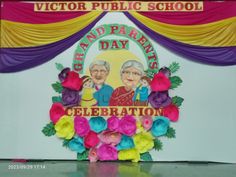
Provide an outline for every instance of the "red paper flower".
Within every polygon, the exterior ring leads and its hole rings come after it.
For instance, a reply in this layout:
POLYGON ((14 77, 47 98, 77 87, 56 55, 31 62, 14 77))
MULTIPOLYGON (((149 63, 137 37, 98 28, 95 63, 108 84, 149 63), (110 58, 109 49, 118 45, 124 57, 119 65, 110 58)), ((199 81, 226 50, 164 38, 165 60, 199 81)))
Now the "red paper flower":
POLYGON ((86 148, 89 148, 94 147, 99 143, 99 139, 97 135, 98 134, 92 131, 91 131, 85 136, 84 140, 84 144, 86 148))
POLYGON ((69 71, 71 72, 68 72, 67 76, 63 82, 62 81, 62 86, 70 89, 79 91, 81 88, 82 84, 82 80, 79 76, 79 74, 74 71, 69 71))
POLYGON ((154 91, 165 91, 169 89, 171 85, 171 83, 169 79, 161 72, 160 72, 156 74, 155 73, 154 77, 151 82, 150 87, 151 85, 151 90, 154 91))
POLYGON ((179 117, 179 110, 177 106, 173 104, 172 104, 168 106, 163 108, 163 116, 164 116, 170 119, 170 121, 174 122, 178 121, 179 117))
POLYGON ((53 103, 53 104, 50 109, 50 113, 49 111, 51 121, 55 124, 56 124, 59 119, 64 115, 65 115, 65 111, 63 105, 60 103, 53 103))

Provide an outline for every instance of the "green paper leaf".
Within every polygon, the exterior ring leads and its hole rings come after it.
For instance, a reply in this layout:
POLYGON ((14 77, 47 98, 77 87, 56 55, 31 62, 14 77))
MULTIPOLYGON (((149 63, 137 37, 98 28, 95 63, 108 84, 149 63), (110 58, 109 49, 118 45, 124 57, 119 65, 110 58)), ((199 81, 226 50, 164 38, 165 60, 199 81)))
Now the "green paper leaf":
POLYGON ((171 85, 171 89, 177 88, 182 82, 181 78, 177 76, 172 76, 171 78, 170 76, 171 85))
POLYGON ((181 103, 185 100, 183 98, 178 96, 174 96, 173 98, 172 96, 172 103, 179 107, 183 104, 181 103))
POLYGON ((57 83, 53 83, 52 86, 55 91, 59 93, 61 93, 63 89, 63 88, 60 82, 55 82, 57 83))
POLYGON ((64 67, 63 65, 59 63, 55 63, 57 70, 61 71, 65 68, 64 67))
POLYGON ((149 152, 145 152, 147 153, 140 154, 140 158, 145 161, 153 161, 153 160, 149 152))
POLYGON ((57 102, 62 103, 62 97, 60 96, 54 96, 52 97, 52 101, 53 103, 57 102))
POLYGON ((82 153, 77 153, 77 160, 81 161, 82 160, 87 160, 88 156, 88 150, 87 150, 82 153))
POLYGON ((154 139, 154 149, 158 151, 162 150, 163 145, 161 141, 158 139, 154 139))
POLYGON ((66 139, 64 139, 63 143, 63 147, 64 147, 68 148, 70 140, 66 139))
POLYGON ((174 62, 168 67, 170 69, 171 73, 174 73, 178 71, 180 67, 179 64, 180 63, 174 62))
POLYGON ((147 77, 152 78, 153 78, 157 71, 149 69, 148 69, 144 71, 147 77))
POLYGON ((55 125, 51 122, 49 123, 42 129, 42 133, 46 136, 51 136, 55 134, 56 132, 54 126, 55 125))
POLYGON ((176 136, 175 135, 176 133, 174 128, 170 127, 168 127, 167 133, 164 135, 168 138, 175 138, 176 136))

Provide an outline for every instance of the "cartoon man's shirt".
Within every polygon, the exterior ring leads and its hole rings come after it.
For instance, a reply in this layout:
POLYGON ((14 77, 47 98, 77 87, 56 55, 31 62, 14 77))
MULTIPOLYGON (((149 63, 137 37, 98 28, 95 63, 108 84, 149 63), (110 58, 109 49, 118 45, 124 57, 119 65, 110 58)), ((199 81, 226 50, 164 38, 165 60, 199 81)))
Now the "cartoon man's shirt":
POLYGON ((97 105, 100 106, 107 106, 109 105, 109 101, 113 91, 113 88, 110 86, 106 84, 102 84, 104 85, 99 89, 97 89, 97 90, 93 95, 94 97, 97 101, 97 105))

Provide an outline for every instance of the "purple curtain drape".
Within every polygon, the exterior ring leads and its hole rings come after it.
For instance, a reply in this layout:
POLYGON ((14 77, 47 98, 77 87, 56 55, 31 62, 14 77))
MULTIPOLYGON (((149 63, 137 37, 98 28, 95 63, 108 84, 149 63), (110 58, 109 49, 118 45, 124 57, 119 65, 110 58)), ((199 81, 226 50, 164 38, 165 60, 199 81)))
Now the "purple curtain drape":
MULTIPOLYGON (((104 12, 94 21, 88 26, 82 30, 67 38, 57 42, 51 44, 40 46, 35 47, 15 48, 0 48, 0 73, 7 73, 20 71, 28 69, 37 66, 46 62, 52 59, 59 54, 67 49, 84 36, 87 32, 93 28, 93 27, 106 13, 104 12)), ((224 47, 206 47, 186 44, 170 39, 155 32, 150 29, 146 26, 140 22, 127 12, 123 13, 133 22, 145 33, 151 38, 155 41, 169 50, 175 53, 193 61, 202 63, 207 64, 223 66, 232 65, 236 65, 236 46, 224 47)))
POLYGON ((231 65, 236 65, 236 46, 230 47, 208 47, 198 46, 186 44, 170 39, 159 34, 153 31, 140 22, 127 12, 123 13, 133 22, 145 33, 152 39, 164 47, 173 52, 184 57, 184 58, 189 59, 193 61, 202 63, 207 64, 224 66, 231 65))
POLYGON ((7 73, 20 71, 35 67, 48 61, 52 59, 56 56, 70 47, 79 40, 89 31, 93 28, 93 27, 106 13, 104 12, 94 21, 86 27, 80 31, 69 37, 57 42, 50 44, 36 47, 16 48, 1 48, 0 51, 0 72, 3 73, 7 73))

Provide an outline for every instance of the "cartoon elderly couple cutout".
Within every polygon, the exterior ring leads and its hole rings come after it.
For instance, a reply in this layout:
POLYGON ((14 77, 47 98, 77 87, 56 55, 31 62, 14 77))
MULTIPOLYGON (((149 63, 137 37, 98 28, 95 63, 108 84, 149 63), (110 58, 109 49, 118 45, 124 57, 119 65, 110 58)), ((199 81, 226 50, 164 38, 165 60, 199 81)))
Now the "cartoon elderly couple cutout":
POLYGON ((143 64, 135 60, 129 60, 124 63, 121 68, 120 73, 121 80, 124 85, 119 87, 114 90, 111 86, 105 83, 110 71, 110 66, 108 62, 100 60, 98 60, 92 63, 91 62, 89 69, 91 77, 87 76, 82 76, 83 82, 83 87, 81 101, 81 106, 85 107, 94 106, 147 106, 148 102, 149 89, 149 85, 151 80, 146 76, 144 74, 144 69, 143 64))

